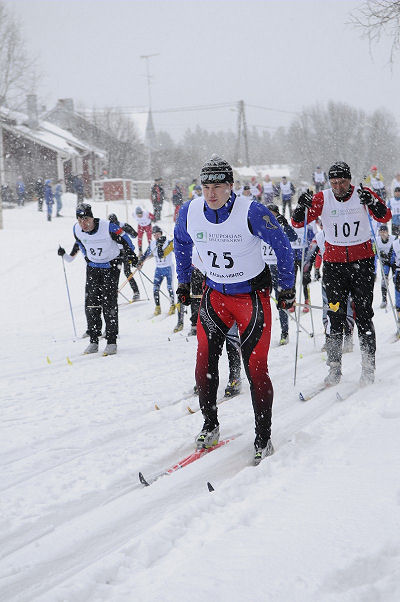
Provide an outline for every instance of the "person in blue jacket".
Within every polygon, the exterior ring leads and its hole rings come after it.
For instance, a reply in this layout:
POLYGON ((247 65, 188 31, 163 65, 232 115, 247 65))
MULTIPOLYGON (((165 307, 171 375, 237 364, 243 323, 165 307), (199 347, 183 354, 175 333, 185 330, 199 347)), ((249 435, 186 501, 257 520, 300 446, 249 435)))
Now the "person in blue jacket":
POLYGON ((269 243, 277 255, 279 288, 278 308, 288 308, 295 302, 293 256, 288 238, 271 212, 264 205, 242 196, 237 197, 233 191, 233 168, 223 159, 214 154, 203 166, 200 176, 204 195, 188 201, 182 206, 175 226, 174 243, 178 281, 177 295, 180 303, 190 305, 190 280, 192 269, 192 253, 195 246, 205 277, 205 286, 198 317, 197 328, 198 349, 195 373, 204 425, 196 440, 197 449, 211 447, 219 441, 219 426, 216 403, 219 380, 218 363, 227 332, 236 321, 239 330, 243 364, 249 381, 255 418, 254 464, 258 464, 265 457, 274 453, 271 438, 271 421, 273 397, 273 388, 268 372, 268 355, 271 331, 271 315, 269 295, 271 284, 270 272, 262 257, 261 242, 269 243))
POLYGON ((25 185, 21 176, 19 176, 17 181, 16 184, 16 188, 17 200, 18 206, 24 206, 25 202, 25 196, 26 192, 25 189, 25 185))
POLYGON ((60 217, 62 216, 60 212, 62 208, 62 180, 57 180, 57 182, 54 191, 54 195, 56 203, 56 217, 60 217))
POLYGON ((381 285, 382 301, 379 308, 387 308, 387 287, 386 285, 389 279, 390 273, 392 270, 394 281, 396 274, 396 257, 393 248, 393 244, 395 240, 395 236, 389 233, 387 224, 380 224, 376 237, 375 260, 375 275, 381 272, 380 263, 381 263, 386 280, 381 276, 381 285))
POLYGON ((52 216, 52 210, 54 203, 54 197, 51 184, 51 180, 46 178, 44 188, 44 197, 47 208, 47 220, 51 222, 52 216))

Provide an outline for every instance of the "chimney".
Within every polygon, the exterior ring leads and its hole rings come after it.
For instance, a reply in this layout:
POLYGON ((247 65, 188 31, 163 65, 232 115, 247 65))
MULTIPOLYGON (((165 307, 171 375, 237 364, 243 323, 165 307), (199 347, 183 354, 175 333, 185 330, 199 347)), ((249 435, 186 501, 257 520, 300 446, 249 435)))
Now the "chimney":
POLYGON ((28 126, 34 129, 38 127, 38 118, 37 101, 37 97, 35 94, 27 95, 27 106, 28 126))
POLYGON ((59 99, 58 102, 59 106, 70 112, 74 112, 74 103, 72 98, 68 98, 64 99, 59 99))

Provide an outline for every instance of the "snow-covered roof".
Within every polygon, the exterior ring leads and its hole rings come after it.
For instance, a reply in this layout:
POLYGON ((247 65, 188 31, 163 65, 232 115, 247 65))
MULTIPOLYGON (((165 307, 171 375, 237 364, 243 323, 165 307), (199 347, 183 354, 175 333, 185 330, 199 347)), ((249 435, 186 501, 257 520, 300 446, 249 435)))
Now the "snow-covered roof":
POLYGON ((96 148, 77 138, 68 131, 61 128, 48 121, 39 119, 37 127, 33 128, 28 125, 28 118, 26 114, 10 110, 6 107, 0 107, 0 121, 6 129, 15 133, 23 136, 39 144, 68 156, 79 156, 85 153, 93 152, 99 157, 103 159, 107 156, 104 150, 96 148))
POLYGON ((13 122, 16 124, 20 124, 24 123, 27 119, 27 118, 26 114, 16 111, 12 110, 7 107, 3 106, 0 106, 0 120, 4 120, 8 121, 13 122))
POLYGON ((84 151, 90 152, 94 152, 101 158, 105 158, 106 154, 104 150, 100 149, 88 144, 77 138, 71 133, 48 121, 40 120, 40 124, 41 128, 50 134, 52 134, 64 139, 70 144, 84 151))
POLYGON ((45 130, 40 127, 33 129, 25 125, 19 125, 15 126, 5 126, 10 129, 15 133, 19 133, 25 137, 39 144, 66 155, 79 155, 81 154, 77 148, 70 144, 63 138, 45 130))

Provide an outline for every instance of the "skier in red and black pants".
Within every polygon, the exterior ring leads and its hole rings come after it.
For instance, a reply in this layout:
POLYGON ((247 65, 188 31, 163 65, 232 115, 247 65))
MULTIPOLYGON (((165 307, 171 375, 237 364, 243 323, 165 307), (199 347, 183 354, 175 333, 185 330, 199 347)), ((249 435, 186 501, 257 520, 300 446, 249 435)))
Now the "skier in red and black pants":
POLYGON ((360 185, 357 190, 351 184, 351 169, 345 162, 337 162, 331 166, 328 175, 332 187, 313 195, 310 190, 302 194, 292 215, 292 225, 298 228, 304 226, 305 208, 308 207, 307 224, 321 217, 325 234, 325 245, 323 271, 323 281, 326 291, 329 308, 328 313, 327 342, 327 362, 330 371, 324 382, 328 385, 338 384, 341 378, 343 328, 346 317, 347 300, 350 293, 353 300, 360 344, 362 365, 360 385, 374 383, 376 340, 372 319, 373 313, 372 305, 375 274, 374 269, 374 253, 371 241, 371 218, 381 223, 391 220, 391 213, 381 198, 373 191, 360 185))
POLYGON ((262 257, 261 239, 271 245, 277 256, 279 279, 278 307, 288 308, 294 303, 295 293, 294 288, 293 255, 288 238, 282 230, 273 214, 262 204, 244 197, 236 197, 233 191, 233 174, 231 165, 214 154, 201 170, 201 181, 203 188, 203 197, 194 198, 183 205, 176 222, 174 245, 179 283, 177 293, 179 301, 186 305, 190 304, 190 277, 192 269, 192 251, 194 245, 200 257, 205 274, 205 286, 197 323, 198 349, 196 367, 196 382, 199 392, 199 400, 204 420, 203 428, 195 440, 198 449, 210 447, 220 440, 216 401, 219 381, 218 364, 227 333, 236 321, 239 330, 243 363, 249 381, 255 418, 255 445, 254 463, 258 464, 263 458, 273 453, 271 438, 271 422, 273 395, 273 388, 268 372, 268 357, 271 329, 271 316, 269 296, 271 281, 269 270, 262 257))

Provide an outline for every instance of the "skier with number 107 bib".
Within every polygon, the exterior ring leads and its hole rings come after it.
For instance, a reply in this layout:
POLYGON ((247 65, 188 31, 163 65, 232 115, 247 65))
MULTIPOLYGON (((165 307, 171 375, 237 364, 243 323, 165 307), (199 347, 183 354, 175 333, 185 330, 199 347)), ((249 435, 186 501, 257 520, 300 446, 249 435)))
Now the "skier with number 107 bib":
POLYGON ((271 280, 269 271, 262 258, 261 240, 271 245, 277 256, 280 291, 278 297, 279 307, 289 308, 295 300, 293 261, 293 254, 287 237, 274 216, 264 205, 242 196, 237 197, 233 191, 233 168, 219 156, 213 155, 203 166, 200 176, 204 195, 184 204, 180 211, 175 228, 174 244, 179 285, 177 291, 179 302, 190 305, 190 279, 192 268, 192 250, 194 245, 203 264, 205 275, 205 286, 198 317, 197 328, 198 347, 195 373, 204 425, 196 440, 197 449, 211 447, 219 441, 219 426, 216 403, 219 380, 218 363, 227 332, 236 321, 239 331, 243 364, 249 381, 255 417, 255 444, 254 463, 258 464, 265 457, 273 453, 271 438, 271 420, 273 397, 273 388, 268 372, 268 355, 271 332, 271 315, 269 295, 271 280))
POLYGON ((343 328, 346 317, 347 300, 350 293, 353 300, 360 344, 362 370, 360 380, 361 385, 374 383, 376 340, 372 319, 373 313, 372 305, 375 273, 374 266, 374 253, 371 241, 371 219, 381 222, 390 221, 391 213, 377 193, 361 185, 357 190, 351 183, 351 168, 344 162, 337 162, 330 167, 328 174, 331 188, 321 191, 314 195, 309 191, 302 193, 292 216, 292 225, 297 228, 304 226, 305 212, 307 207, 307 224, 320 217, 324 226, 325 242, 323 273, 323 280, 329 305, 327 333, 327 364, 330 370, 325 380, 326 385, 333 385, 340 382, 341 376, 343 328))

